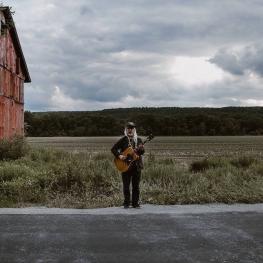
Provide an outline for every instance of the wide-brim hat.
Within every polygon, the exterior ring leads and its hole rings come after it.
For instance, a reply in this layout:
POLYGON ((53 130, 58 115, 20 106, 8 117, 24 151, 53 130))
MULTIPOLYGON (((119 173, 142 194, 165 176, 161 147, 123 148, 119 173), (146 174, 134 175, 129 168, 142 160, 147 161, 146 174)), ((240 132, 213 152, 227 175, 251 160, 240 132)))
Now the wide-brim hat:
POLYGON ((136 126, 134 122, 127 122, 126 127, 129 128, 135 128, 136 126))

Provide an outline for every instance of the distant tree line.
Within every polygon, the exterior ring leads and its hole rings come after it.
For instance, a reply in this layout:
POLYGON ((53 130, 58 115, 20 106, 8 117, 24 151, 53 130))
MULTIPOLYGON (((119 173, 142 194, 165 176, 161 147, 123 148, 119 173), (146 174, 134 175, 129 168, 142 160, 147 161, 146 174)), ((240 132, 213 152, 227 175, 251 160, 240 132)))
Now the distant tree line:
POLYGON ((263 107, 236 107, 214 108, 181 108, 173 107, 151 108, 126 108, 104 110, 100 111, 72 112, 25 112, 25 123, 26 131, 28 136, 113 136, 122 134, 124 125, 128 121, 134 121, 137 125, 138 134, 146 135, 150 132, 157 136, 184 136, 189 135, 193 136, 214 135, 263 135, 263 107))

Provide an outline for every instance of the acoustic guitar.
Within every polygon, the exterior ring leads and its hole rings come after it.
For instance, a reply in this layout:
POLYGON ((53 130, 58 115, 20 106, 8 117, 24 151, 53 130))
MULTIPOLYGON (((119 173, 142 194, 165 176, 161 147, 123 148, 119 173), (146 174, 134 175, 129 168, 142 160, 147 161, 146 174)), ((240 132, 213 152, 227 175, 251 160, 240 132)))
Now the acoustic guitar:
MULTIPOLYGON (((114 163, 116 167, 120 172, 124 172, 128 171, 130 167, 133 162, 139 159, 139 155, 136 153, 136 149, 134 149, 130 146, 126 148, 121 154, 125 156, 126 158, 123 160, 122 160, 117 157, 114 159, 114 163)), ((151 141, 154 137, 152 134, 150 134, 143 143, 143 145, 147 142, 151 141)))

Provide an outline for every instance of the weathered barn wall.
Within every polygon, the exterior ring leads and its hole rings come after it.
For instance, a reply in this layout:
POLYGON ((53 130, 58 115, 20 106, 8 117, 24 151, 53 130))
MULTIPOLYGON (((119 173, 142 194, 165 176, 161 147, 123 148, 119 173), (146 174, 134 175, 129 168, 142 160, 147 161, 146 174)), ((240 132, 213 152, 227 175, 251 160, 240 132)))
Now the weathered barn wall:
POLYGON ((8 138, 16 134, 23 135, 24 133, 24 124, 23 109, 23 105, 18 104, 11 100, 2 96, 0 96, 0 138, 4 138, 2 137, 8 138))
MULTIPOLYGON (((9 30, 1 27, 0 44, 0 138, 4 137, 8 138, 16 134, 19 135, 24 135, 24 83, 25 77, 23 74, 21 67, 21 62, 14 45, 14 42, 11 35, 9 30)), ((0 19, 5 23, 4 15, 0 11, 0 19)))

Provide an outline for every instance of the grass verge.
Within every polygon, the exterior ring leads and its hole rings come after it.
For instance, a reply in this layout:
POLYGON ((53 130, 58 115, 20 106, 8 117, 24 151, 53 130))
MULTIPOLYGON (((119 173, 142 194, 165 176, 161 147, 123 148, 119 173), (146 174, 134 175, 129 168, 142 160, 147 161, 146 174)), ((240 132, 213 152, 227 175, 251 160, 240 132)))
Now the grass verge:
MULTIPOLYGON (((17 159, 11 158, 0 160, 0 207, 14 207, 38 205, 44 205, 50 207, 60 207, 83 208, 117 206, 122 205, 122 190, 121 177, 114 167, 111 154, 103 153, 96 154, 84 153, 72 153, 52 149, 40 148, 36 149, 28 149, 23 156, 17 159)), ((151 154, 145 161, 145 168, 142 173, 141 188, 141 197, 142 203, 163 204, 195 204, 216 202, 231 203, 250 203, 263 202, 263 161, 259 158, 248 156, 238 156, 231 158, 210 158, 193 162, 187 167, 182 167, 172 158, 159 160, 151 154)))

